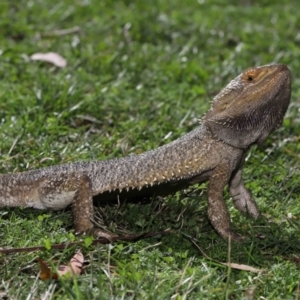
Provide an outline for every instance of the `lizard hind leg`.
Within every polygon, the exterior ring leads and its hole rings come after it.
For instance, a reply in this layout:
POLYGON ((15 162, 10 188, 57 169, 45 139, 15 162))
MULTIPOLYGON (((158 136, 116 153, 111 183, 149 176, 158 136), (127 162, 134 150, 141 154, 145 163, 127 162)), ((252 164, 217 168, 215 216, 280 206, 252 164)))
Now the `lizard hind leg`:
POLYGON ((55 178, 50 181, 44 181, 39 188, 39 192, 41 201, 46 208, 55 210, 62 209, 71 204, 72 206, 72 212, 76 234, 86 233, 91 234, 97 237, 101 237, 106 238, 110 243, 112 239, 112 235, 101 231, 100 229, 94 228, 94 212, 92 194, 92 187, 90 179, 87 175, 81 174, 68 174, 55 178))
POLYGON ((111 233, 107 233, 98 228, 94 228, 94 211, 93 204, 92 187, 91 182, 89 176, 83 175, 78 178, 78 188, 74 196, 74 201, 72 204, 72 210, 74 222, 76 233, 86 233, 91 234, 98 238, 103 238, 107 239, 109 243, 112 243, 114 235, 111 233))
POLYGON ((82 175, 77 178, 77 187, 76 192, 74 195, 74 199, 72 205, 72 211, 76 233, 88 233, 92 231, 94 227, 93 222, 93 205, 91 189, 91 183, 89 177, 84 175, 82 175))

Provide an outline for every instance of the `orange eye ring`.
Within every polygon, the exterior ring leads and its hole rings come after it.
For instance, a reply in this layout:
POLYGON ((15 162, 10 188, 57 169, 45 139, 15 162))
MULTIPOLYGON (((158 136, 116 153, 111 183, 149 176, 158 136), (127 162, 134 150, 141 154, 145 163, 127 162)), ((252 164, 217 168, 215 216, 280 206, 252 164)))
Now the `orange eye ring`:
POLYGON ((254 80, 254 77, 252 75, 248 75, 247 80, 250 82, 254 80))
POLYGON ((250 83, 250 82, 254 82, 257 76, 256 72, 255 72, 252 70, 248 70, 248 71, 244 73, 242 77, 243 77, 243 80, 250 83))

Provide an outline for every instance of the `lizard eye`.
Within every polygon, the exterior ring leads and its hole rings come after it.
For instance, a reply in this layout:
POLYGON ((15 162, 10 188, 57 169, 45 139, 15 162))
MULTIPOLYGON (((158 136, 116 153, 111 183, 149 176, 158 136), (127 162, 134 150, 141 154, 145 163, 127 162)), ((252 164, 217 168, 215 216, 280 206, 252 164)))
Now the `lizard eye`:
POLYGON ((249 83, 251 83, 255 81, 257 73, 252 70, 249 70, 243 74, 243 80, 249 83))

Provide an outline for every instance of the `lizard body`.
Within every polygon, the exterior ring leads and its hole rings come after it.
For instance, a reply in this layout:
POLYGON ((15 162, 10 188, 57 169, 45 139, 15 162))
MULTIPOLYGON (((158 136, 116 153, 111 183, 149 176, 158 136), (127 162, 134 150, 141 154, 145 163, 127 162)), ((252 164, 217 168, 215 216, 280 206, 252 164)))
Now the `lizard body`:
POLYGON ((238 210, 255 218, 260 214, 256 204, 249 191, 245 188, 242 178, 242 168, 246 151, 255 143, 262 144, 269 134, 281 124, 290 101, 291 83, 290 72, 285 65, 277 64, 248 69, 232 81, 214 98, 210 109, 201 121, 201 125, 197 128, 178 139, 168 144, 141 154, 101 161, 81 162, 53 166, 26 172, 0 175, 0 206, 15 206, 32 207, 40 209, 62 209, 71 204, 76 232, 83 232, 92 230, 97 236, 110 237, 98 229, 93 228, 93 197, 109 198, 128 191, 138 196, 148 194, 166 194, 183 188, 189 185, 209 180, 208 195, 208 214, 210 221, 219 234, 224 238, 240 239, 238 235, 231 231, 229 214, 222 195, 224 187, 228 185, 234 204, 238 210))

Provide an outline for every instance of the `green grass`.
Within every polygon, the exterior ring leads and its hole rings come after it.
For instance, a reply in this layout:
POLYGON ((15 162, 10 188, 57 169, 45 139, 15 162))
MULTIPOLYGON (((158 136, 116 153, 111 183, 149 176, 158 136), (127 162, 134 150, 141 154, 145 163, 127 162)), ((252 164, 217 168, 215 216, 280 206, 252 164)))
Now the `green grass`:
MULTIPOLYGON (((299 228, 300 208, 299 197, 300 125, 299 112, 300 82, 299 77, 300 59, 300 12, 297 1, 241 1, 178 1, 97 1, 93 0, 63 1, 13 1, 3 0, 0 6, 0 173, 23 171, 72 161, 111 158, 146 151, 171 141, 194 128, 215 94, 240 72, 248 67, 275 62, 286 63, 291 70, 293 78, 292 101, 282 128, 274 133, 261 148, 256 147, 250 150, 244 170, 244 178, 261 208, 262 216, 257 222, 243 217, 234 209, 227 193, 225 193, 235 230, 250 237, 246 243, 229 245, 217 235, 209 224, 206 213, 206 185, 196 186, 187 191, 145 204, 123 203, 120 208, 115 205, 101 207, 105 226, 113 230, 129 233, 138 233, 171 227, 174 231, 168 236, 140 241, 134 244, 119 242, 111 246, 83 246, 86 262, 83 274, 75 279, 46 282, 36 280, 38 272, 37 256, 52 262, 68 261, 75 252, 75 248, 63 251, 54 250, 0 256, 0 295, 15 299, 106 299, 251 299, 250 293, 254 291, 254 299, 298 299, 300 291, 299 283, 300 233, 299 228), (29 56, 35 52, 56 51, 67 59, 67 69, 59 69, 46 63, 30 61, 29 56), (227 262, 229 257, 232 262, 249 265, 265 270, 260 274, 228 269, 216 261, 227 262), (59 36, 53 34, 54 30, 70 28, 80 26, 80 32, 59 36), (186 237, 192 236, 207 258, 186 237)), ((70 210, 55 212, 6 208, 0 210, 0 247, 7 248, 50 244, 85 240, 74 235, 70 210)))

